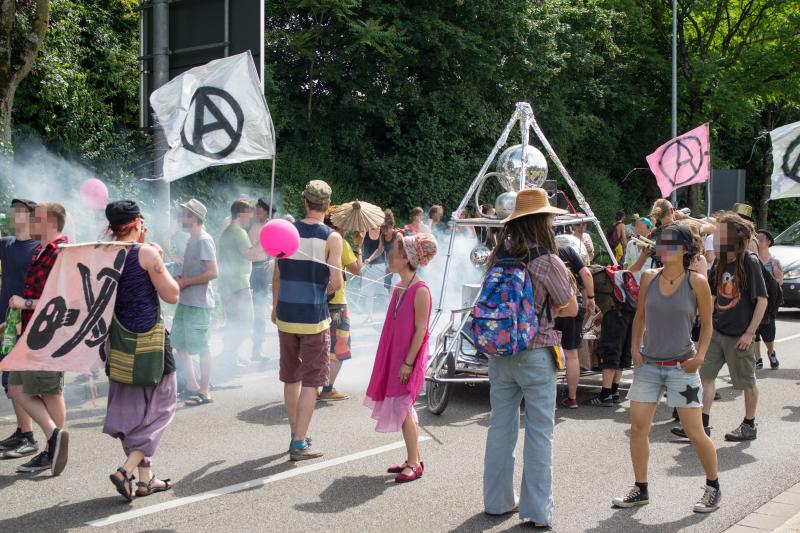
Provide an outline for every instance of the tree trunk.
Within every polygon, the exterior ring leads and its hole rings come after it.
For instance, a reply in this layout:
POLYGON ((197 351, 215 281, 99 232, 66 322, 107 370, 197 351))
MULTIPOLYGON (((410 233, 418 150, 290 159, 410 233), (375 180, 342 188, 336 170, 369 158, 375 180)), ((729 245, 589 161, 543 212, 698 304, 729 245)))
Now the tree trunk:
MULTIPOLYGON (((762 153, 762 160, 760 182, 760 195, 758 205, 758 228, 767 228, 767 224, 769 208, 769 200, 771 192, 772 159, 770 150, 765 148, 762 153)), ((768 108, 766 111, 766 129, 771 131, 774 127, 774 119, 773 110, 768 108)))
POLYGON ((14 193, 11 171, 11 160, 13 156, 13 148, 11 136, 11 111, 13 100, 13 95, 1 94, 6 91, 0 91, 0 199, 1 205, 7 205, 14 193))
POLYGON ((49 23, 49 8, 50 0, 35 0, 34 10, 30 17, 30 30, 25 37, 22 45, 14 46, 14 38, 16 18, 22 15, 16 11, 16 2, 12 0, 0 0, 0 129, 0 157, 8 158, 12 152, 11 128, 13 103, 16 90, 32 69, 37 55, 46 35, 49 23))

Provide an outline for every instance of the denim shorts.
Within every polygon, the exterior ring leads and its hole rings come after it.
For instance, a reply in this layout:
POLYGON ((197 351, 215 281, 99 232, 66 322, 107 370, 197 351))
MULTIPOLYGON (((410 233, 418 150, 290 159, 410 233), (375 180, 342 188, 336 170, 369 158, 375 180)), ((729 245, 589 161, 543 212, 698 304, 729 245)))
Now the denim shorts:
POLYGON ((702 389, 699 374, 695 372, 690 374, 685 372, 679 364, 675 366, 664 366, 648 363, 634 368, 634 379, 627 396, 628 400, 646 403, 658 403, 665 390, 667 394, 667 403, 669 407, 678 408, 697 408, 702 407, 702 389))

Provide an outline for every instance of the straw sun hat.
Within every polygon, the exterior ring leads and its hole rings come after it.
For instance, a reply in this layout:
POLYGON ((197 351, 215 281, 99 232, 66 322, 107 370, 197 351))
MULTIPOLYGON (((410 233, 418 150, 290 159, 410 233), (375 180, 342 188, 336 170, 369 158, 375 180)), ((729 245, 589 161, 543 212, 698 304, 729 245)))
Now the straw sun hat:
POLYGON ((551 206, 549 202, 547 192, 541 188, 533 188, 520 191, 517 196, 515 208, 511 215, 503 221, 506 223, 520 217, 538 214, 566 214, 568 211, 551 206))

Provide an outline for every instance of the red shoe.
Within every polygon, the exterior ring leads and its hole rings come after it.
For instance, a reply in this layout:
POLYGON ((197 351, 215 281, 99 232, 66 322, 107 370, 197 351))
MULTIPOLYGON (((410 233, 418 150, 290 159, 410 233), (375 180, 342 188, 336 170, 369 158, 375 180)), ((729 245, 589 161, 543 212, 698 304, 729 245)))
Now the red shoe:
POLYGON ((401 473, 395 477, 395 483, 405 483, 410 482, 422 477, 424 470, 424 464, 421 460, 419 467, 413 468, 407 465, 407 468, 411 468, 412 472, 411 474, 405 475, 401 473))
POLYGON ((387 473, 394 474, 398 474, 402 472, 407 466, 407 462, 404 462, 404 463, 392 466, 387 469, 387 473))

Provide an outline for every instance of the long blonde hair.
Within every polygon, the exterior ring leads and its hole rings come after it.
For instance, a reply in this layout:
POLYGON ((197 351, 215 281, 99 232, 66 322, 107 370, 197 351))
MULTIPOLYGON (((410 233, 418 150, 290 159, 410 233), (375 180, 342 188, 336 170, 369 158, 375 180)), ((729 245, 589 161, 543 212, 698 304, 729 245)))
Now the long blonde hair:
POLYGON ((673 208, 671 202, 662 198, 655 201, 651 209, 650 216, 652 218, 655 220, 657 226, 662 226, 662 219, 669 215, 673 208))

